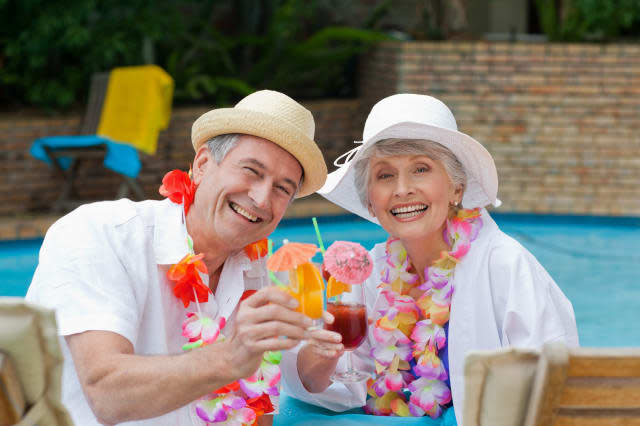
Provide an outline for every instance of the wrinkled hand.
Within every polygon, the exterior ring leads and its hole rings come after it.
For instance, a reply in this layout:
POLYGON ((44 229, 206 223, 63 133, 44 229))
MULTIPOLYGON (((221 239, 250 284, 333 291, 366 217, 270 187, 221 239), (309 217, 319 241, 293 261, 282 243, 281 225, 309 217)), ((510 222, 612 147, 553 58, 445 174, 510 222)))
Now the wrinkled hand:
MULTIPOLYGON (((332 331, 321 329, 309 331, 306 344, 313 353, 321 357, 329 359, 339 358, 344 352, 344 347, 341 342, 342 338, 340 334, 332 331)), ((334 316, 325 310, 323 313, 323 319, 325 323, 330 324, 334 323, 334 316)))
POLYGON ((245 378, 255 373, 259 366, 265 351, 275 351, 293 348, 308 335, 306 330, 312 323, 309 318, 300 313, 293 311, 298 305, 297 301, 289 295, 275 287, 268 287, 260 290, 240 303, 236 317, 234 330, 230 338, 225 340, 225 354, 229 365, 233 370, 233 375, 239 378, 245 378))

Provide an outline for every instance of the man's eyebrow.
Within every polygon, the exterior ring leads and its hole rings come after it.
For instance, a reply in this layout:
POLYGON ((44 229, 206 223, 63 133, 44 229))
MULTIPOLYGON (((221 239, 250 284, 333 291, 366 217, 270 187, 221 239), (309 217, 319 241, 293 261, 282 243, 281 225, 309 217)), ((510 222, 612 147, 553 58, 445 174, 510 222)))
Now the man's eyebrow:
POLYGON ((266 167, 263 163, 258 160, 254 158, 247 158, 242 160, 241 159, 241 163, 247 163, 252 164, 263 170, 267 168, 266 167))
MULTIPOLYGON (((266 170, 267 168, 263 163, 258 160, 254 158, 246 158, 241 161, 241 163, 245 163, 251 164, 261 169, 262 170, 266 170)), ((292 180, 284 176, 283 180, 289 185, 290 185, 293 191, 297 190, 298 185, 292 180)))

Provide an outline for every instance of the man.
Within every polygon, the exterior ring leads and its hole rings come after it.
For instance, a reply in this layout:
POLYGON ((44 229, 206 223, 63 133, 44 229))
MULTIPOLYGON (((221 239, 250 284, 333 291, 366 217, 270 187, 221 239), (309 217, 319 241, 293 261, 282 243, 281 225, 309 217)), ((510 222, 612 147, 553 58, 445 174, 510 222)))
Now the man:
POLYGON ((167 200, 136 202, 125 200, 87 204, 57 221, 47 233, 40 254, 40 261, 26 299, 56 309, 65 363, 63 374, 63 400, 77 425, 113 424, 129 421, 133 424, 174 425, 202 424, 189 404, 207 393, 255 373, 265 352, 291 348, 307 335, 310 319, 292 310, 298 302, 275 288, 262 288, 266 282, 264 260, 250 261, 242 248, 267 236, 275 229, 293 198, 311 194, 323 185, 327 173, 322 154, 313 140, 314 122, 310 112, 284 94, 262 90, 244 98, 235 107, 211 110, 193 123, 192 142, 196 151, 192 177, 197 189, 190 208, 167 200), (189 252, 188 235, 192 240, 194 253, 203 253, 212 295, 198 307, 212 318, 226 317, 227 324, 222 331, 226 338, 183 354, 180 348, 186 341, 180 327, 187 311, 173 292, 166 272, 189 252), (240 303, 244 290, 260 290, 240 303))

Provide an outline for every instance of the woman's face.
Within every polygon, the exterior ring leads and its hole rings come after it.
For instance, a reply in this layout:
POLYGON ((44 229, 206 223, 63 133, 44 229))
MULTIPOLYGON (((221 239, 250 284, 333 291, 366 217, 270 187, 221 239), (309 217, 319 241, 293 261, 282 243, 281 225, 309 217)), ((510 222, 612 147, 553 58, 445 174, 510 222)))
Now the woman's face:
POLYGON ((450 205, 462 199, 462 189, 455 188, 441 162, 424 155, 396 155, 398 156, 372 157, 369 161, 369 174, 368 189, 370 213, 377 218, 384 229, 391 235, 405 241, 416 239, 442 238, 442 233, 449 211, 450 205))

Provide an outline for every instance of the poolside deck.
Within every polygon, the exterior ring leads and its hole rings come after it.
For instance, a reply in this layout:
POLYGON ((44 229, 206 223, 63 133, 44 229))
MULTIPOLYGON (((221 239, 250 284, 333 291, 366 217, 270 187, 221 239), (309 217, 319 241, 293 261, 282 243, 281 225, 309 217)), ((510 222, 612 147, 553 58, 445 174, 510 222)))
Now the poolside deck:
MULTIPOLYGON (((48 214, 44 213, 40 214, 0 217, 0 240, 13 240, 37 238, 43 237, 48 229, 61 215, 59 214, 48 214)), ((348 212, 315 194, 305 198, 294 201, 285 214, 285 219, 305 217, 347 214, 348 212)))

